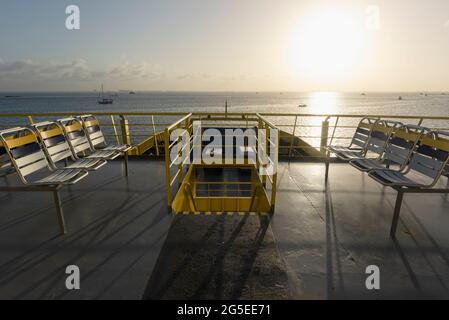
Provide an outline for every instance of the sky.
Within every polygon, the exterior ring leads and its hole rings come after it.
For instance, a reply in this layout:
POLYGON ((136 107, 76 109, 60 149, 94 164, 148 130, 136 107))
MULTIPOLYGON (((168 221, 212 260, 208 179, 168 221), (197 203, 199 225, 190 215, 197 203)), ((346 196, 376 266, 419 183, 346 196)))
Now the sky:
POLYGON ((33 0, 0 0, 0 91, 89 91, 98 89, 101 83, 109 90, 231 91, 449 91, 449 0, 186 0, 33 0), (70 5, 77 5, 80 11, 80 30, 66 29, 66 8, 70 5))

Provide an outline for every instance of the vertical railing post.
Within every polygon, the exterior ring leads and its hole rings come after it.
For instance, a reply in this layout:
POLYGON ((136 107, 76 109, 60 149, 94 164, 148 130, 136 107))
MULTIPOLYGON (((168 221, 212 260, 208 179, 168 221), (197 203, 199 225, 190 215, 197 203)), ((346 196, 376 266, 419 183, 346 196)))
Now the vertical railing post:
POLYGON ((424 120, 425 119, 421 118, 418 123, 418 126, 421 126, 424 120))
POLYGON ((292 134, 290 146, 289 151, 289 159, 291 159, 293 146, 295 140, 296 134, 296 130, 298 117, 297 114, 295 117, 295 121, 292 134))
POLYGON ((113 128, 115 139, 118 146, 120 143, 120 142, 117 129, 116 127, 115 120, 113 115, 111 115, 110 117, 111 119, 111 123, 113 128))
POLYGON ((157 136, 157 134, 154 121, 154 115, 151 115, 151 119, 152 123, 153 131, 154 138, 156 151, 156 155, 158 156, 160 155, 159 148, 159 142, 157 136))
POLYGON ((337 117, 335 123, 332 134, 331 139, 329 145, 332 145, 335 135, 337 127, 338 127, 338 124, 340 117, 337 117))
POLYGON ((121 122, 121 126, 122 138, 123 144, 131 145, 130 138, 129 125, 129 121, 122 115, 120 115, 121 122))
POLYGON ((322 122, 321 132, 320 151, 323 158, 326 154, 326 149, 328 145, 329 126, 329 122, 327 117, 326 120, 322 122))
MULTIPOLYGON (((269 133, 268 126, 264 121, 263 123, 263 127, 265 138, 265 152, 263 161, 265 161, 266 162, 261 165, 265 166, 265 170, 267 168, 268 164, 267 162, 269 157, 270 151, 270 146, 269 133)), ((267 186, 267 178, 265 173, 262 177, 262 182, 265 189, 267 186)))
POLYGON ((171 208, 172 200, 171 187, 170 182, 171 184, 170 166, 171 162, 170 157, 170 152, 169 148, 170 144, 170 133, 168 129, 168 128, 165 129, 164 140, 165 155, 166 183, 167 204, 169 211, 171 208))
MULTIPOLYGON (((273 214, 275 210, 276 197, 277 191, 277 187, 278 167, 278 158, 279 152, 280 136, 280 132, 277 132, 277 137, 274 148, 275 148, 274 153, 273 153, 275 158, 273 160, 274 170, 272 178, 273 183, 272 181, 271 200, 271 213, 273 214)), ((270 138, 271 136, 271 129, 270 131, 270 138)))
POLYGON ((260 156, 259 143, 259 139, 261 138, 260 134, 259 134, 262 127, 262 123, 260 119, 259 118, 258 123, 256 135, 257 139, 256 146, 256 168, 258 175, 259 173, 260 165, 259 154, 260 156))
POLYGON ((27 116, 29 124, 32 125, 34 123, 33 120, 32 116, 27 116))

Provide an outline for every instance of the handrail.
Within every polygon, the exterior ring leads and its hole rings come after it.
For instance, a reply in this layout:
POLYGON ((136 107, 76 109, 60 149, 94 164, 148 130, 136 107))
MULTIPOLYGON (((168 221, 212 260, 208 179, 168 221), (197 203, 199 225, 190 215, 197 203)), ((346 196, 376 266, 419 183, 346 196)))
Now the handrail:
MULTIPOLYGON (((380 114, 366 115, 368 114, 337 114, 303 113, 284 113, 264 112, 258 113, 237 112, 233 113, 228 113, 228 116, 241 116, 239 117, 255 116, 259 115, 263 117, 283 117, 287 116, 310 117, 327 117, 332 118, 336 117, 345 118, 359 118, 363 117, 378 118, 401 119, 415 119, 419 120, 423 119, 434 120, 449 120, 449 116, 436 116, 414 115, 402 115, 380 114)), ((90 114, 98 116, 118 116, 122 115, 129 116, 186 116, 184 117, 193 116, 203 116, 207 115, 214 116, 221 115, 222 117, 224 113, 220 112, 193 112, 189 113, 181 112, 87 112, 90 114)), ((85 112, 47 112, 45 113, 0 113, 0 117, 29 117, 27 116, 36 117, 54 116, 73 115, 82 115, 87 113, 85 112)), ((246 118, 242 118, 242 120, 246 120, 246 118)))
POLYGON ((192 116, 192 113, 190 113, 188 114, 174 123, 168 127, 167 126, 166 130, 170 131, 172 130, 188 119, 192 116))
POLYGON ((257 117, 264 122, 273 129, 279 130, 278 129, 276 125, 275 125, 271 122, 262 116, 261 114, 257 113, 257 117))

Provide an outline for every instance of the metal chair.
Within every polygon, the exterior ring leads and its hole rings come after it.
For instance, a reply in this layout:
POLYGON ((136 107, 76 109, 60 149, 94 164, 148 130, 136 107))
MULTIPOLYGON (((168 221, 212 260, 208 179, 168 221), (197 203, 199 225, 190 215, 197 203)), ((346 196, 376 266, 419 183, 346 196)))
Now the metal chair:
POLYGON ((417 145, 413 151, 409 163, 404 170, 400 171, 391 170, 387 169, 370 171, 369 176, 378 182, 385 186, 392 187, 398 192, 395 207, 392 224, 390 232, 391 238, 395 237, 398 222, 404 193, 449 193, 449 188, 434 188, 434 187, 443 174, 449 162, 449 132, 443 131, 433 131, 421 136, 417 145))
POLYGON ((9 192, 14 191, 48 191, 53 192, 54 198, 60 229, 62 234, 67 233, 59 193, 59 189, 65 185, 72 185, 85 178, 88 174, 87 170, 75 169, 55 169, 48 161, 38 141, 38 138, 32 129, 25 127, 17 127, 11 129, 0 131, 0 139, 19 177, 24 186, 4 186, 0 187, 0 191, 5 191, 9 192))
POLYGON ((102 150, 110 150, 119 151, 124 153, 130 150, 132 146, 126 144, 120 145, 116 145, 108 144, 101 129, 98 119, 92 115, 83 115, 79 117, 82 122, 85 129, 88 137, 92 145, 95 149, 102 150))
POLYGON ((329 146, 327 149, 326 164, 325 181, 327 182, 328 178, 330 159, 330 154, 333 153, 341 160, 347 162, 358 159, 367 159, 368 153, 376 155, 376 159, 380 158, 384 152, 391 134, 394 129, 402 125, 400 122, 376 119, 368 118, 363 118, 360 123, 349 147, 341 147, 329 146), (354 145, 358 146, 355 148, 352 146, 354 145))
POLYGON ((68 143, 72 150, 74 154, 82 158, 93 159, 98 159, 111 160, 115 159, 120 156, 120 152, 112 150, 94 150, 91 145, 83 128, 81 120, 71 117, 73 118, 67 118, 56 120, 62 127, 68 143))
POLYGON ((430 131, 426 128, 413 125, 403 125, 393 131, 388 141, 384 152, 376 159, 370 159, 364 158, 352 160, 351 159, 350 164, 357 169, 363 172, 367 172, 376 169, 389 169, 392 164, 398 166, 396 170, 401 172, 407 165, 409 160, 422 134, 430 131))
POLYGON ((133 147, 127 144, 121 145, 116 145, 108 144, 101 129, 98 119, 92 115, 83 115, 78 117, 82 122, 87 137, 91 145, 92 149, 98 150, 113 151, 120 152, 120 154, 124 156, 125 162, 125 171, 127 177, 128 175, 128 151, 133 147))
POLYGON ((39 138, 42 147, 51 165, 57 170, 57 163, 63 160, 65 161, 65 168, 70 169, 83 169, 91 171, 95 171, 104 166, 107 162, 105 159, 87 158, 82 159, 78 158, 76 154, 74 154, 68 143, 60 124, 56 122, 51 122, 50 121, 33 124, 33 127, 39 138), (71 159, 71 164, 66 160, 71 159))

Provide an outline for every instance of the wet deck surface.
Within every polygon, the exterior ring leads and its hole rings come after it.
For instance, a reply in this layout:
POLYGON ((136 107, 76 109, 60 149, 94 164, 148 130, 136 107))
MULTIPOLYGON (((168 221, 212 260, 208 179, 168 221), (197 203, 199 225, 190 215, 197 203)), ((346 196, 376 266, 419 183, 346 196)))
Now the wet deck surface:
POLYGON ((449 299, 449 200, 444 194, 413 194, 405 196, 396 242, 388 236, 395 202, 396 192, 389 188, 384 188, 364 174, 345 164, 332 164, 327 192, 324 192, 324 175, 323 164, 303 164, 281 165, 276 213, 272 222, 272 226, 281 255, 286 263, 294 298, 345 299, 357 298, 364 299, 395 299, 402 298, 449 299), (368 265, 377 265, 380 269, 380 279, 381 291, 368 291, 365 286, 365 270, 368 265))
MULTIPOLYGON (((1 207, 0 224, 0 298, 43 299, 140 299, 164 241, 170 225, 171 219, 166 210, 163 163, 150 161, 130 161, 130 175, 127 180, 122 174, 122 161, 116 161, 93 173, 85 180, 70 188, 63 188, 61 194, 69 235, 60 236, 51 193, 30 193, 0 194, 1 207), (65 267, 71 264, 77 265, 81 272, 81 291, 68 291, 65 287, 65 267)), ((12 177, 8 179, 12 183, 16 180, 12 177)))
MULTIPOLYGON (((449 298, 449 200, 443 195, 406 195, 396 242, 388 237, 395 197, 395 192, 378 184, 349 166, 342 164, 332 164, 327 193, 324 187, 324 165, 319 163, 281 163, 279 171, 279 186, 276 212, 262 239, 255 241, 260 224, 252 220, 243 228, 238 228, 241 217, 218 217, 188 216, 188 223, 183 227, 209 229, 215 223, 217 235, 221 227, 225 228, 224 243, 232 237, 235 241, 225 252, 214 232, 210 242, 204 243, 209 253, 200 258, 204 267, 210 258, 209 271, 219 261, 223 267, 249 252, 255 257, 274 256, 273 269, 281 265, 280 272, 273 272, 273 277, 287 275, 289 297, 296 299, 374 298, 449 298), (369 265, 378 265, 381 273, 381 291, 368 291, 365 287, 365 268, 369 265), (257 241, 266 241, 265 249, 256 247, 257 241)), ((151 296, 148 291, 164 282, 155 283, 154 278, 164 261, 182 262, 187 257, 168 255, 168 249, 184 239, 182 233, 173 232, 172 217, 166 212, 164 170, 164 162, 135 160, 130 162, 130 176, 127 180, 121 173, 121 161, 113 162, 77 185, 62 191, 63 203, 69 235, 60 236, 51 193, 0 193, 1 210, 0 219, 0 298, 81 299, 138 299, 151 296), (81 291, 69 291, 65 289, 65 267, 70 264, 77 264, 81 270, 81 291)), ((241 260, 240 279, 245 285, 231 288, 245 299, 245 288, 254 288, 261 279, 247 260, 241 260)), ((213 286, 203 292, 211 292, 214 297, 227 297, 226 288, 213 286)), ((183 250, 193 250, 201 240, 202 233, 198 231, 198 237, 183 245, 183 250)), ((164 292, 181 292, 183 284, 176 283, 172 290, 164 292)), ((9 183, 14 184, 17 179, 13 176, 8 178, 9 183)), ((282 280, 276 287, 283 290, 282 280)))
POLYGON ((173 222, 144 295, 144 299, 223 299, 227 300, 240 299, 289 299, 291 295, 285 266, 277 249, 271 228, 269 228, 269 216, 212 215, 208 216, 178 215, 173 222))

